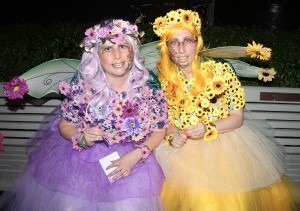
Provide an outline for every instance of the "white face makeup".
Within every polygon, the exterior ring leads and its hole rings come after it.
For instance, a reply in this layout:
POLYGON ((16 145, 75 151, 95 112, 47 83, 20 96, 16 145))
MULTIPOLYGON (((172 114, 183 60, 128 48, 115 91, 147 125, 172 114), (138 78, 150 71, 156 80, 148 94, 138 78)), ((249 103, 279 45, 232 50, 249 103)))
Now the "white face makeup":
POLYGON ((174 35, 167 43, 167 45, 170 51, 171 57, 174 63, 178 65, 180 69, 187 68, 191 68, 192 62, 195 57, 196 53, 197 44, 197 40, 193 35, 192 33, 187 30, 177 30, 174 35))

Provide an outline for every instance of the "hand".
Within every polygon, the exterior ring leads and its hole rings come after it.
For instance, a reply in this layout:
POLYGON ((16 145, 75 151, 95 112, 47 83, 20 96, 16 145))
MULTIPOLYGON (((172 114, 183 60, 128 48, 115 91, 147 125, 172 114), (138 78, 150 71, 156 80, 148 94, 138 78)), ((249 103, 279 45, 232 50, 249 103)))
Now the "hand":
POLYGON ((203 137, 206 131, 206 128, 204 124, 202 123, 198 123, 198 124, 190 126, 191 127, 186 128, 183 132, 184 133, 189 137, 192 138, 199 138, 203 137))
POLYGON ((123 177, 126 177, 130 175, 132 169, 139 161, 142 157, 142 152, 139 150, 141 149, 136 149, 131 152, 126 154, 120 158, 116 160, 110 161, 113 163, 106 168, 107 170, 114 167, 118 167, 115 169, 107 175, 109 177, 114 176, 112 177, 113 181, 114 181, 123 177))
POLYGON ((174 136, 172 141, 171 144, 173 147, 178 148, 182 147, 186 142, 187 140, 187 135, 183 133, 176 133, 174 136))
POLYGON ((103 141, 103 137, 104 133, 103 130, 96 126, 96 127, 91 128, 87 127, 86 128, 83 132, 84 137, 86 141, 86 144, 89 146, 93 146, 95 142, 99 141, 103 141))

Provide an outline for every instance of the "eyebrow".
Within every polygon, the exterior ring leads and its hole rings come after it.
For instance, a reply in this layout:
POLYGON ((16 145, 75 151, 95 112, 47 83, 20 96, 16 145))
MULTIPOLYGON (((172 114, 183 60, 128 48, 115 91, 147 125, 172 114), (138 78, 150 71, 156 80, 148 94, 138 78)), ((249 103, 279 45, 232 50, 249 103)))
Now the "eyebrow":
MULTIPOLYGON (((196 37, 183 37, 183 39, 196 39, 196 37)), ((169 40, 180 40, 177 38, 172 38, 169 40)))

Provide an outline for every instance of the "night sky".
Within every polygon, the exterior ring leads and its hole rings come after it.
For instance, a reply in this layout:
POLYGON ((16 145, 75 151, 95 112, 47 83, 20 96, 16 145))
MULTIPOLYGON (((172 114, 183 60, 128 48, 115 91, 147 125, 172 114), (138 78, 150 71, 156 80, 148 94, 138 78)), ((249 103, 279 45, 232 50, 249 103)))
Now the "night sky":
MULTIPOLYGON (((182 0, 178 1, 158 0, 121 0, 107 1, 104 7, 104 0, 92 1, 83 1, 80 3, 68 3, 64 1, 57 1, 29 0, 21 2, 8 1, 6 7, 2 6, 2 10, 0 14, 0 26, 10 25, 16 22, 35 22, 43 24, 50 24, 57 21, 68 21, 73 20, 81 22, 89 22, 96 23, 105 18, 123 18, 132 21, 142 13, 146 15, 147 21, 152 22, 157 17, 164 14, 170 10, 180 8, 189 9, 193 6, 202 5, 212 0, 182 0)), ((215 8, 214 25, 261 25, 267 27, 299 28, 300 17, 296 5, 296 1, 292 0, 254 0, 250 1, 230 0, 215 0, 215 8)), ((201 12, 201 7, 198 7, 199 12, 201 12)))

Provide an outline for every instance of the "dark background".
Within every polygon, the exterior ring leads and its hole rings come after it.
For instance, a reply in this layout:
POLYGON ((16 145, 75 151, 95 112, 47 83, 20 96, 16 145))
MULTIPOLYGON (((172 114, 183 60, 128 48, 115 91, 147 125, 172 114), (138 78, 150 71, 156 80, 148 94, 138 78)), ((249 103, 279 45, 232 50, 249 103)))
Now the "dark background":
POLYGON ((175 1, 165 0, 122 0, 106 1, 102 0, 94 1, 82 1, 78 3, 63 1, 58 1, 28 0, 30 1, 16 2, 14 1, 6 2, 6 6, 2 3, 2 10, 0 13, 0 26, 12 25, 17 22, 36 22, 42 24, 51 24, 58 21, 72 21, 97 23, 104 18, 124 18, 133 21, 141 14, 145 15, 144 22, 153 22, 156 17, 164 15, 168 11, 179 8, 196 10, 201 14, 202 18, 203 24, 218 25, 231 25, 254 26, 268 28, 274 28, 295 29, 299 28, 300 13, 296 6, 297 0, 253 0, 249 1, 235 0, 179 0, 175 1))

